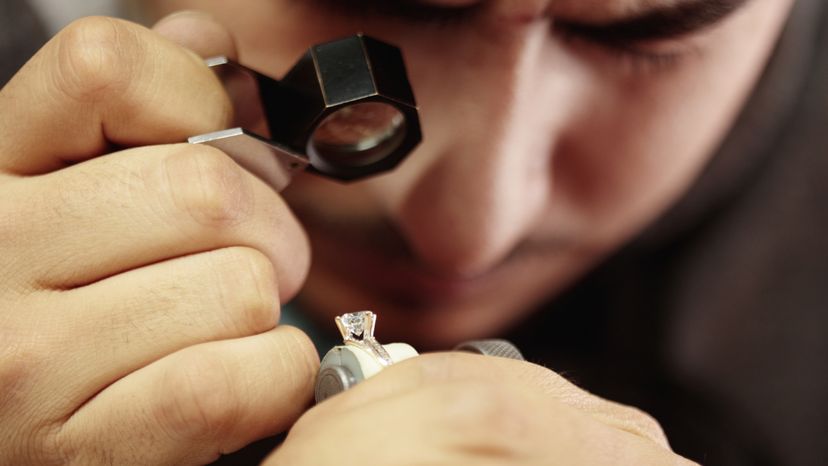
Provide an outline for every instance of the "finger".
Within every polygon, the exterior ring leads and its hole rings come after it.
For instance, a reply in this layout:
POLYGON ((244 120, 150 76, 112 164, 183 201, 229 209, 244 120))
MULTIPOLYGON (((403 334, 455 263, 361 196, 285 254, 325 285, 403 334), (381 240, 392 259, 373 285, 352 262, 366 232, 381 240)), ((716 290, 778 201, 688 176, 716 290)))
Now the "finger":
POLYGON ((514 384, 508 386, 464 381, 454 381, 423 387, 336 413, 321 413, 322 404, 313 408, 295 424, 282 446, 265 461, 265 465, 335 465, 340 466, 368 464, 546 464, 552 457, 565 464, 664 464, 666 450, 646 440, 603 424, 552 397, 544 396, 525 386, 514 384))
POLYGON ((39 399, 49 398, 58 390, 63 393, 61 401, 70 406, 77 406, 94 393, 125 375, 186 347, 205 342, 244 337, 272 330, 278 321, 279 301, 276 276, 271 261, 258 251, 248 248, 228 248, 159 263, 110 278, 99 283, 63 294, 63 308, 57 315, 54 308, 35 309, 24 318, 42 322, 41 335, 60 335, 52 343, 57 347, 72 347, 72 352, 53 351, 48 360, 52 369, 42 375, 37 384, 41 393, 39 399))
POLYGON ((308 405, 312 394, 313 378, 318 367, 318 357, 312 344, 304 334, 292 327, 279 327, 270 332, 247 338, 209 343, 185 349, 125 377, 103 391, 72 416, 60 431, 59 443, 77 453, 72 462, 78 464, 139 464, 166 465, 206 464, 216 459, 219 454, 232 452, 251 442, 287 429, 308 405))
POLYGON ((242 169, 225 154, 208 146, 181 144, 131 149, 99 158, 56 172, 26 180, 30 206, 35 205, 25 224, 20 225, 19 250, 28 256, 20 258, 29 262, 29 280, 46 289, 67 289, 86 284, 135 268, 188 254, 235 246, 246 246, 262 251, 276 267, 281 298, 286 299, 297 291, 303 280, 309 264, 308 242, 303 231, 279 195, 260 180, 242 169))
POLYGON ((176 43, 193 51, 202 57, 225 56, 235 59, 238 55, 234 39, 227 28, 210 15, 201 11, 187 10, 171 14, 162 19, 153 26, 152 30, 164 37, 176 43))
MULTIPOLYGON (((204 57, 226 56, 238 61, 238 54, 233 37, 227 28, 210 15, 197 11, 180 11, 163 18, 153 27, 154 31, 178 44, 191 50, 204 57)), ((225 66, 218 74, 222 77, 225 87, 233 103, 235 119, 231 126, 241 126, 259 134, 269 134, 262 108, 258 88, 252 79, 246 79, 241 72, 228 70, 225 66)))
MULTIPOLYGON (((401 394, 396 397, 384 398, 357 408, 348 409, 334 414, 319 415, 322 405, 316 406, 303 416, 291 429, 285 442, 264 461, 265 466, 286 465, 343 466, 363 464, 391 465, 402 464, 472 464, 469 457, 464 458, 444 447, 447 438, 441 438, 445 427, 438 411, 445 407, 443 403, 445 398, 435 396, 435 392, 446 393, 445 387, 425 387, 421 390, 401 394)), ((458 410, 458 406, 451 406, 453 412, 458 410)))
POLYGON ((394 397, 401 393, 419 390, 427 386, 453 382, 472 381, 478 384, 506 384, 525 387, 540 397, 553 399, 614 427, 646 438, 665 448, 669 447, 666 437, 658 422, 640 410, 603 399, 584 390, 549 369, 524 361, 455 352, 426 354, 391 366, 365 382, 344 393, 337 402, 325 407, 326 403, 320 404, 320 411, 329 416, 385 398, 394 397))
POLYGON ((185 141, 187 136, 223 129, 231 120, 232 107, 218 79, 197 55, 138 25, 110 18, 88 18, 77 21, 59 33, 36 54, 0 92, 0 139, 0 173, 32 174, 43 173, 104 153, 112 146, 132 146, 185 141))

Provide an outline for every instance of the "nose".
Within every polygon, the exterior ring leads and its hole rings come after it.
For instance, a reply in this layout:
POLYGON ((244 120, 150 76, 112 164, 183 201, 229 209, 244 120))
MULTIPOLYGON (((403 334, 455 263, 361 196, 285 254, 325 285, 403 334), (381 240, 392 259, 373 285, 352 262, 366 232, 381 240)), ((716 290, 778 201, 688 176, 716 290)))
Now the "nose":
POLYGON ((548 208, 552 190, 551 156, 567 111, 567 82, 547 73, 549 58, 547 26, 538 25, 496 40, 473 40, 453 46, 436 64, 427 65, 431 77, 419 80, 424 93, 417 89, 423 113, 425 143, 396 173, 382 181, 388 210, 420 262, 434 274, 456 277, 472 277, 486 272, 502 262, 538 225, 548 208))

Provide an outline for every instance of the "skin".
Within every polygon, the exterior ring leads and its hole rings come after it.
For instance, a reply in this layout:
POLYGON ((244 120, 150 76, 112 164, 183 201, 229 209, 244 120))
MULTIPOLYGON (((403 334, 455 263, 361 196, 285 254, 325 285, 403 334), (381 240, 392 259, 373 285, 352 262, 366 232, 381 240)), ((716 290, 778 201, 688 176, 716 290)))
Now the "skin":
MULTIPOLYGON (((439 27, 378 18, 347 18, 298 1, 248 0, 244 5, 208 0, 146 2, 157 17, 182 8, 204 8, 222 22, 192 12, 165 19, 153 31, 126 22, 100 18, 78 21, 49 42, 0 93, 0 141, 0 385, 0 462, 12 464, 201 464, 293 425, 286 443, 266 461, 270 464, 542 464, 553 458, 565 464, 680 464, 686 461, 672 453, 657 423, 644 413, 593 396, 546 369, 530 363, 451 353, 431 354, 394 365, 368 381, 307 411, 318 360, 310 341, 299 330, 277 325, 280 304, 301 291, 302 306, 324 324, 345 310, 369 307, 380 312, 381 339, 404 339, 424 349, 505 330, 646 225, 687 188, 721 139, 759 74, 792 1, 758 0, 716 26, 683 39, 646 45, 650 51, 680 51, 677 60, 657 66, 614 56, 599 45, 550 35, 549 17, 563 15, 586 20, 611 16, 638 3, 630 0, 594 0, 587 9, 572 1, 493 1, 472 21, 439 27), (301 175, 282 197, 217 150, 175 143, 231 124, 231 102, 199 56, 227 54, 263 71, 280 76, 308 45, 361 30, 403 47, 422 114, 426 141, 395 173, 347 186, 301 175)), ((436 4, 472 5, 473 1, 429 0, 436 4)))
MULTIPOLYGON (((309 45, 361 31, 402 46, 423 118, 424 143, 396 172, 347 186, 301 175, 284 194, 310 235, 315 258, 301 296, 302 308, 325 328, 342 312, 367 308, 380 312, 382 338, 408 342, 422 348, 447 348, 463 340, 497 334, 525 316, 643 228, 687 189, 727 130, 762 67, 791 2, 756 1, 717 26, 685 38, 642 46, 644 51, 677 54, 673 64, 658 65, 619 57, 597 45, 555 37, 544 11, 584 21, 613 17, 640 2, 628 0, 595 1, 582 8, 583 2, 498 1, 469 23, 431 26, 384 18, 344 18, 308 2, 261 0, 247 2, 243 9, 218 0, 152 2, 158 15, 185 8, 199 8, 221 18, 234 33, 243 62, 280 77, 309 45)), ((432 1, 438 5, 479 3, 432 1)))

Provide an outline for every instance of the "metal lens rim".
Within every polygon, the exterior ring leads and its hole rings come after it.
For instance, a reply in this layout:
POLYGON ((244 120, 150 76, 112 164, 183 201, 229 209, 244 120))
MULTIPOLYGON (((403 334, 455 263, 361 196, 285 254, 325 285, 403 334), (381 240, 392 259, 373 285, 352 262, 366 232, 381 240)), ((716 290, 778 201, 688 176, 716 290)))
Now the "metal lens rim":
POLYGON ((396 153, 407 138, 408 127, 406 115, 400 108, 386 101, 366 100, 361 100, 340 108, 329 114, 314 128, 308 140, 306 151, 313 166, 322 171, 341 169, 355 169, 370 166, 396 153), (374 135, 354 144, 338 145, 319 142, 315 137, 318 129, 322 127, 332 119, 338 112, 365 104, 383 105, 394 109, 394 115, 384 131, 379 131, 374 135))

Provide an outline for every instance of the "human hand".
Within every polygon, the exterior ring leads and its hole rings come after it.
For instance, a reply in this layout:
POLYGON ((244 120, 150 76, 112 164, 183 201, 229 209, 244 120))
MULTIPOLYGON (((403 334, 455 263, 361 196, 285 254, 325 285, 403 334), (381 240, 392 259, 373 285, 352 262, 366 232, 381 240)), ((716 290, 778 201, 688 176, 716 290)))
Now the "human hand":
MULTIPOLYGON (((197 55, 154 32, 123 21, 97 18, 78 21, 52 39, 0 92, 0 372, 0 464, 203 464, 253 441, 286 429, 309 404, 318 358, 306 335, 290 327, 277 327, 280 302, 296 293, 308 269, 309 251, 305 235, 279 195, 216 149, 177 143, 193 135, 228 127, 232 107, 218 80, 197 55)), ((233 55, 232 39, 216 23, 192 13, 162 22, 156 29, 202 53, 233 55)))
POLYGON ((671 451, 658 423, 641 411, 596 397, 573 385, 552 371, 523 361, 461 353, 426 354, 394 365, 355 387, 316 406, 300 418, 291 430, 284 444, 265 461, 265 466, 290 465, 338 466, 376 464, 392 466, 422 464, 447 465, 501 464, 516 465, 555 464, 624 464, 637 465, 692 464, 671 451))

